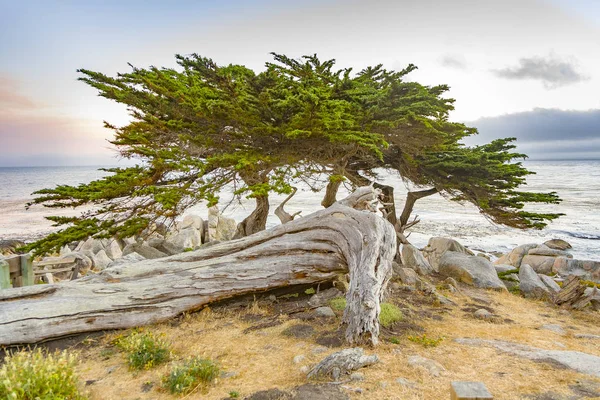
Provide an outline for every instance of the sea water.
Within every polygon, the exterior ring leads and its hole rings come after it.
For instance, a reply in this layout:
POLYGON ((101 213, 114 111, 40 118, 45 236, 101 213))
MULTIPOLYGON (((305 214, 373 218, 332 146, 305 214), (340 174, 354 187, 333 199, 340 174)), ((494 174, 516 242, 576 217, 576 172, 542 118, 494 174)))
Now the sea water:
MULTIPOLYGON (((537 174, 528 176, 526 190, 541 192, 555 191, 563 200, 559 205, 536 205, 533 209, 566 214, 540 230, 520 230, 494 224, 481 215, 473 205, 452 202, 437 194, 418 200, 414 208, 413 215, 418 215, 420 222, 411 229, 409 240, 418 247, 423 247, 431 236, 451 237, 474 249, 505 252, 518 245, 528 243, 539 243, 552 238, 565 239, 573 245, 572 252, 576 258, 600 260, 600 161, 526 161, 525 166, 537 174)), ((24 205, 33 198, 32 192, 60 184, 75 185, 89 182, 107 175, 96 167, 33 167, 29 168, 0 168, 0 239, 36 239, 56 230, 49 221, 43 218, 47 215, 74 215, 79 211, 70 209, 49 209, 38 205, 26 210, 24 205)), ((299 192, 286 204, 286 210, 291 214, 300 210, 304 216, 319 209, 323 193, 315 193, 298 184, 299 192)), ((224 214, 240 221, 252 211, 254 204, 252 200, 245 199, 240 202, 230 202, 231 195, 223 192, 221 206, 224 214)), ((395 187, 396 205, 400 211, 408 188, 398 177, 382 172, 381 180, 395 187)), ((271 195, 271 211, 267 223, 270 227, 279 224, 279 219, 271 213, 286 196, 271 195)), ((207 211, 204 204, 199 204, 187 211, 206 217, 207 211)), ((343 188, 337 197, 342 198, 347 191, 343 188)))

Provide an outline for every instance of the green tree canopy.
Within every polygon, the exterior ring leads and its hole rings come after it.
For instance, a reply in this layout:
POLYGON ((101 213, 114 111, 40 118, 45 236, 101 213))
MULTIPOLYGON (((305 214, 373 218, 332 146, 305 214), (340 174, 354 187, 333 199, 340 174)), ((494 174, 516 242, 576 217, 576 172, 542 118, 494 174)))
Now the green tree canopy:
POLYGON ((295 181, 316 182, 324 174, 331 177, 328 189, 335 190, 345 178, 355 183, 376 177, 376 168, 384 168, 397 172, 403 179, 450 195, 453 199, 470 201, 494 221, 517 227, 542 227, 545 221, 557 218, 558 214, 538 214, 521 210, 527 202, 558 202, 555 193, 537 194, 517 191, 529 171, 515 160, 525 156, 512 151, 511 139, 499 140, 484 146, 468 147, 461 144, 461 138, 477 133, 475 129, 447 119, 455 100, 443 97, 448 86, 426 86, 404 79, 416 67, 411 65, 400 71, 387 71, 380 65, 354 73, 351 68, 335 70, 335 60, 321 61, 314 55, 297 60, 276 53, 263 71, 257 73, 241 65, 220 66, 208 58, 195 55, 176 56, 177 68, 133 68, 130 72, 112 77, 82 68, 80 80, 97 89, 99 95, 127 106, 133 121, 122 127, 104 124, 116 133, 112 142, 123 157, 140 161, 136 167, 107 169, 109 176, 87 184, 40 190, 32 203, 53 207, 93 206, 92 210, 74 218, 50 217, 57 225, 63 225, 65 229, 31 245, 38 252, 46 252, 70 242, 88 237, 130 236, 148 228, 153 221, 170 221, 198 202, 217 203, 223 188, 232 188, 236 196, 256 198, 256 210, 241 223, 237 233, 241 236, 264 229, 269 207, 268 193, 289 193, 295 181))

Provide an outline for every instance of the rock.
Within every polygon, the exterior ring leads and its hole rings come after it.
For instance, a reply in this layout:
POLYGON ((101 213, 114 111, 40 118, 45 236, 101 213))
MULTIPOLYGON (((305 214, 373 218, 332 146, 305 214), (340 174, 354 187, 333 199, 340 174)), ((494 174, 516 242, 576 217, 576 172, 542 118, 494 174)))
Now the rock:
POLYGON ((336 385, 325 385, 305 384, 296 388, 295 389, 295 393, 291 399, 294 400, 350 400, 347 394, 343 392, 336 385))
POLYGON ((560 250, 552 249, 545 245, 541 245, 529 250, 528 255, 536 255, 556 257, 561 256, 569 258, 573 258, 571 254, 565 251, 560 250))
POLYGON ((298 355, 293 358, 293 363, 295 364, 299 364, 303 362, 306 358, 304 355, 298 355))
POLYGON ((104 249, 104 247, 101 241, 102 240, 95 239, 91 237, 90 237, 82 244, 79 250, 83 252, 84 251, 89 251, 94 254, 98 253, 99 251, 104 249))
POLYGON ((307 376, 310 379, 315 379, 327 377, 333 378, 337 382, 343 374, 348 374, 355 370, 377 363, 379 359, 377 355, 364 355, 364 350, 361 348, 349 348, 332 354, 328 356, 311 369, 307 376))
POLYGON ((108 256, 105 251, 106 250, 100 250, 94 257, 94 264, 95 264, 94 268, 96 271, 100 271, 106 269, 109 264, 113 262, 108 256))
POLYGON ((419 279, 414 269, 408 268, 398 268, 397 273, 397 275, 401 282, 406 285, 413 286, 414 286, 419 279))
POLYGON ((124 246, 123 245, 118 239, 109 239, 105 246, 105 250, 106 254, 111 260, 115 260, 120 258, 124 255, 123 254, 122 250, 124 246))
POLYGON ((202 240, 200 232, 192 227, 181 230, 171 234, 167 234, 166 241, 172 248, 177 249, 177 253, 180 253, 187 249, 195 249, 202 244, 202 240))
POLYGON ((586 339, 596 339, 600 340, 600 335, 586 334, 577 334, 573 335, 575 338, 586 339))
POLYGON ((319 307, 314 310, 317 316, 317 317, 326 318, 335 318, 336 316, 333 310, 329 307, 319 307))
POLYGON ((492 313, 485 309, 479 309, 473 313, 473 316, 478 319, 483 320, 490 320, 494 317, 492 313))
POLYGON ((365 378, 363 373, 357 372, 355 372, 350 375, 350 380, 353 381, 363 381, 365 378))
POLYGON ((482 382, 460 382, 456 381, 451 383, 451 400, 466 400, 470 399, 475 400, 493 400, 493 397, 486 387, 482 382))
POLYGON ((107 267, 107 268, 111 268, 117 266, 127 264, 134 263, 145 260, 145 258, 137 253, 134 252, 126 255, 119 259, 112 261, 107 267))
POLYGON ((557 293, 560 291, 561 287, 549 276, 542 274, 538 274, 538 275, 541 280, 552 293, 557 293))
POLYGON ((560 250, 564 250, 571 249, 572 247, 569 243, 564 240, 560 239, 552 239, 545 242, 543 244, 552 249, 560 250))
POLYGON ((395 380, 397 384, 399 384, 406 387, 413 388, 413 389, 418 387, 418 385, 417 383, 406 379, 402 377, 400 377, 395 380))
POLYGON ((445 276, 453 277, 457 280, 477 287, 501 290, 506 290, 506 287, 498 277, 496 271, 490 262, 483 258, 452 251, 446 251, 439 260, 439 273, 445 276))
POLYGON ((555 259, 552 269, 552 272, 556 273, 564 277, 570 275, 577 275, 582 279, 600 283, 600 261, 568 259, 568 258, 559 257, 555 259))
POLYGON ((542 281, 538 276, 531 266, 527 264, 522 264, 519 271, 519 278, 520 282, 519 286, 521 293, 524 297, 538 299, 548 299, 550 296, 550 292, 546 285, 542 281))
POLYGON ((446 369, 438 362, 418 355, 408 357, 408 364, 413 367, 417 368, 418 367, 424 368, 431 376, 437 377, 441 376, 446 369))
POLYGON ((315 346, 312 350, 312 354, 321 354, 328 351, 328 348, 324 346, 315 346))
POLYGON ((517 270, 514 266, 506 264, 494 264, 494 268, 495 268, 497 273, 499 274, 501 273, 505 273, 509 271, 515 271, 517 270))
POLYGON ((81 274, 85 274, 87 271, 93 267, 93 263, 91 259, 86 255, 80 252, 70 252, 72 253, 68 253, 61 257, 61 259, 63 259, 73 257, 81 263, 79 271, 81 274))
POLYGON ((422 250, 425 257, 434 270, 438 272, 439 266, 439 262, 443 254, 447 251, 451 251, 470 255, 474 255, 472 252, 453 239, 440 237, 433 237, 428 240, 428 245, 422 250))
POLYGON ((539 329, 543 330, 547 330, 551 331, 560 335, 564 335, 567 333, 566 332, 560 325, 556 324, 544 324, 546 325, 542 325, 539 329))
POLYGON ((411 269, 415 271, 421 275, 427 275, 435 271, 430 264, 420 251, 414 246, 410 244, 402 244, 401 256, 402 262, 405 267, 411 269))
POLYGON ((235 219, 225 217, 221 215, 217 206, 209 207, 208 214, 208 241, 221 240, 219 241, 231 240, 235 234, 237 226, 235 219))
POLYGON ((521 265, 526 264, 531 266, 535 272, 548 275, 552 273, 553 266, 555 262, 555 256, 531 255, 525 255, 522 260, 521 265))
POLYGON ((203 229, 204 223, 203 219, 199 216, 198 215, 188 214, 183 219, 179 227, 180 230, 185 229, 189 227, 191 227, 199 231, 203 229))
POLYGON ((177 246, 170 242, 165 239, 157 238, 151 238, 145 243, 148 245, 168 255, 178 254, 184 250, 178 246, 177 246))
POLYGON ((66 255, 67 254, 72 253, 72 252, 71 248, 67 245, 65 245, 60 249, 59 254, 59 256, 62 257, 66 255))
POLYGON ((274 389, 265 390, 254 393, 248 397, 245 398, 245 400, 287 400, 291 399, 291 395, 288 393, 276 388, 272 388, 274 389))
POLYGON ((545 362, 550 362, 553 364, 582 373, 600 377, 600 357, 577 351, 551 350, 546 350, 516 343, 497 340, 488 340, 464 338, 454 339, 458 343, 473 346, 494 347, 501 351, 521 357, 536 361, 545 362))
POLYGON ((168 255, 146 244, 134 243, 136 244, 130 244, 126 246, 123 250, 123 256, 125 256, 132 253, 136 253, 140 255, 146 259, 154 259, 166 257, 168 255))
POLYGON ((497 264, 506 264, 511 265, 516 268, 520 267, 523 257, 527 254, 529 250, 538 246, 537 244, 526 244, 518 246, 509 252, 504 259, 502 257, 494 262, 497 264))
POLYGON ((223 371, 220 373, 220 377, 225 379, 232 378, 239 376, 239 372, 235 371, 223 371))
POLYGON ((315 294, 309 299, 308 304, 312 307, 318 307, 327 304, 331 299, 342 296, 342 292, 335 288, 330 288, 319 292, 315 294))

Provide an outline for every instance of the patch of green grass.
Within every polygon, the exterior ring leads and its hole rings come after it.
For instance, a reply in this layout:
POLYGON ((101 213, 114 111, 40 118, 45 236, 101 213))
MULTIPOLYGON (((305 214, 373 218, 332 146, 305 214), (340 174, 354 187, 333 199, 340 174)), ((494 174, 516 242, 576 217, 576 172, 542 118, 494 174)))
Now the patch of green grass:
POLYGON ((497 274, 500 279, 508 280, 507 279, 508 275, 510 275, 514 273, 518 275, 519 271, 518 269, 512 269, 507 271, 501 272, 497 274))
POLYGON ((519 285, 515 285, 515 286, 508 288, 508 291, 513 294, 517 294, 516 295, 520 294, 520 289, 519 285))
POLYGON ((424 334, 423 335, 417 336, 410 336, 409 335, 408 340, 415 343, 420 344, 425 347, 435 347, 439 345, 443 340, 442 336, 438 338, 431 338, 426 336, 428 335, 424 334))
POLYGON ((240 398, 241 395, 240 394, 238 391, 232 390, 234 391, 230 391, 228 395, 229 395, 229 398, 235 399, 240 398))
POLYGON ((306 289, 304 293, 308 295, 311 295, 316 293, 315 289, 313 288, 310 288, 306 289))
POLYGON ((79 400, 88 399, 79 390, 80 386, 78 378, 75 372, 75 367, 77 363, 77 357, 73 354, 66 351, 53 353, 49 353, 38 349, 31 351, 23 351, 7 355, 0 371, 0 398, 4 399, 27 400, 31 399, 48 400, 56 400, 60 399, 79 400))
POLYGON ((214 381, 218 377, 220 370, 216 363, 210 360, 196 357, 189 360, 183 364, 173 369, 168 376, 163 379, 163 386, 172 394, 188 394, 194 391, 199 387, 206 386, 214 381))
POLYGON ((183 252, 190 252, 195 250, 191 247, 188 247, 184 249, 183 252))
POLYGON ((290 298, 297 298, 299 295, 299 293, 289 293, 291 294, 287 294, 279 296, 281 298, 289 299, 290 298))
POLYGON ((582 285, 587 286, 592 288, 597 287, 599 290, 600 288, 600 283, 593 282, 593 281, 586 280, 582 280, 580 281, 582 285))
POLYGON ((400 309, 396 306, 390 303, 385 303, 385 302, 381 304, 381 311, 379 316, 379 320, 380 324, 384 327, 388 327, 399 321, 403 319, 403 315, 400 309))
POLYGON ((149 332, 144 332, 135 330, 127 336, 120 336, 113 342, 117 347, 127 353, 128 363, 130 368, 135 370, 150 369, 169 360, 170 356, 170 352, 168 344, 164 340, 149 332))
POLYGON ((329 302, 330 307, 334 310, 337 311, 343 311, 346 307, 346 299, 343 297, 338 297, 331 299, 329 302))
POLYGON ((400 339, 396 337, 391 337, 387 340, 391 343, 394 344, 400 344, 400 339))

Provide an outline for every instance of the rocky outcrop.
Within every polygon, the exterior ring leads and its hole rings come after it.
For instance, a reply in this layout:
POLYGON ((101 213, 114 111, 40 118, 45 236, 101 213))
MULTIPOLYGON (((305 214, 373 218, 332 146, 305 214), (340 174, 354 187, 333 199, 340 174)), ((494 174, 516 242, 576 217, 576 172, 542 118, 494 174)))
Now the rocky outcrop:
POLYGON ((208 214, 208 241, 213 241, 217 240, 222 241, 227 240, 231 240, 235 234, 237 226, 236 220, 221 215, 217 206, 209 207, 208 214))
POLYGON ((437 272, 439 268, 439 262, 444 253, 449 251, 473 256, 475 254, 453 239, 441 237, 433 237, 429 239, 428 244, 423 250, 423 254, 431 266, 437 272))
POLYGON ((543 244, 552 249, 561 250, 565 250, 570 249, 572 248, 571 244, 570 244, 564 240, 560 239, 552 239, 545 242, 543 244))
POLYGON ((484 258, 453 251, 446 251, 439 261, 439 273, 446 276, 452 277, 457 280, 477 287, 501 290, 506 290, 506 287, 499 278, 494 267, 489 261, 484 258))
POLYGON ((402 263, 404 267, 409 268, 415 271, 421 275, 427 275, 435 271, 430 264, 418 248, 410 244, 405 244, 402 246, 401 255, 402 263))
POLYGON ((550 296, 550 291, 537 274, 529 264, 522 264, 519 270, 519 282, 520 280, 519 288, 521 293, 524 297, 538 299, 548 299, 550 296))
POLYGON ((538 273, 547 274, 552 274, 553 268, 555 261, 555 256, 531 255, 527 255, 523 257, 521 265, 526 264, 532 267, 534 271, 538 273))
POLYGON ((529 250, 534 248, 538 246, 537 244, 527 244, 518 246, 512 250, 507 254, 501 257, 495 261, 495 264, 504 264, 511 265, 516 268, 519 268, 523 259, 527 254, 529 250))
POLYGON ((600 283, 600 261, 568 259, 560 257, 555 259, 552 269, 552 272, 556 273, 562 276, 574 275, 578 276, 582 279, 597 282, 595 283, 600 283))
POLYGON ((559 292, 561 288, 560 287, 550 276, 542 274, 538 274, 538 275, 541 280, 552 293, 557 293, 559 292))

